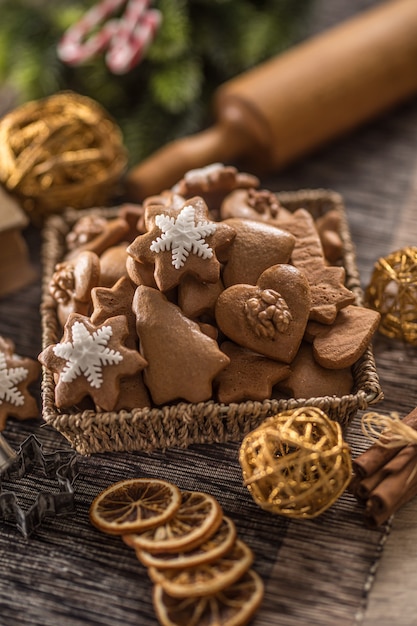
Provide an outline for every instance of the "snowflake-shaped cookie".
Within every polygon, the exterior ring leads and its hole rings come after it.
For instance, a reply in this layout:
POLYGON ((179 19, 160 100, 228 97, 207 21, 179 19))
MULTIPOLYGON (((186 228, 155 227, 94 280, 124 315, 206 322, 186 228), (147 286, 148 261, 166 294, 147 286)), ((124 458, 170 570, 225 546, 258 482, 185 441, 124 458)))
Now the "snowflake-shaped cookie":
POLYGON ((122 315, 110 318, 100 326, 94 325, 87 317, 76 314, 71 314, 65 327, 62 341, 47 348, 39 355, 39 359, 46 368, 59 376, 55 391, 55 400, 58 408, 68 407, 79 402, 87 395, 91 396, 97 405, 105 410, 112 410, 117 403, 119 392, 119 381, 121 377, 136 374, 148 364, 137 351, 126 348, 124 344, 128 334, 126 317, 122 315))
POLYGON ((182 276, 189 274, 206 283, 216 283, 220 275, 219 253, 224 253, 236 235, 235 230, 226 224, 214 222, 208 218, 208 208, 202 198, 195 197, 178 207, 177 204, 169 206, 152 204, 147 206, 145 216, 148 232, 136 238, 127 249, 128 255, 141 267, 154 266, 154 279, 157 287, 162 291, 167 291, 180 283, 182 276))
POLYGON ((213 250, 204 239, 216 231, 216 224, 205 220, 196 222, 195 209, 192 205, 185 205, 176 218, 168 215, 162 214, 156 216, 155 223, 162 230, 162 235, 152 242, 150 248, 152 251, 158 253, 167 250, 172 250, 172 265, 177 269, 182 268, 190 252, 204 259, 210 259, 213 255, 213 250))
POLYGON ((14 344, 10 341, 0 337, 0 431, 5 428, 7 416, 11 416, 21 419, 27 419, 37 417, 39 413, 37 403, 35 399, 28 390, 28 386, 38 378, 40 373, 40 366, 35 360, 28 358, 24 358, 14 353, 14 344))
POLYGON ((28 371, 25 367, 8 368, 7 365, 5 353, 0 352, 0 403, 8 402, 17 407, 24 405, 24 396, 18 388, 17 385, 22 382, 25 381, 28 375, 28 371))
POLYGON ((71 382, 81 375, 85 376, 91 387, 99 389, 103 383, 103 370, 104 366, 119 364, 123 359, 120 351, 111 349, 107 346, 113 334, 111 326, 103 326, 92 333, 91 334, 83 322, 74 322, 72 329, 72 340, 64 343, 58 344, 53 347, 53 351, 55 355, 64 359, 66 363, 61 372, 61 381, 67 383, 71 382))

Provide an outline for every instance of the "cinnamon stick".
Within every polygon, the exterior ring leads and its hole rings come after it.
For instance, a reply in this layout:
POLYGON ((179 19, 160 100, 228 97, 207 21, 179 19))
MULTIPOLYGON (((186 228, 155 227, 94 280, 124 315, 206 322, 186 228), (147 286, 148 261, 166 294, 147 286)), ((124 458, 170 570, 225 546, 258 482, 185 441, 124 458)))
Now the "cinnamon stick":
MULTIPOLYGON (((380 442, 376 442, 367 450, 353 461, 354 476, 349 488, 359 500, 365 501, 365 518, 368 526, 375 528, 387 521, 398 509, 417 495, 417 445, 412 443, 395 447, 384 447, 382 436, 380 442)), ((412 429, 417 430, 417 407, 401 421, 412 429)))
MULTIPOLYGON (((353 461, 353 471, 361 480, 374 474, 379 470, 397 454, 402 447, 392 448, 388 448, 378 443, 375 443, 367 450, 355 459, 353 461)), ((403 423, 406 424, 415 430, 417 430, 417 407, 402 419, 403 423)))
POLYGON ((383 470, 384 477, 379 483, 370 493, 366 502, 365 514, 367 525, 375 528, 379 526, 389 519, 398 509, 417 495, 417 450, 416 446, 407 446, 398 453, 391 462, 386 465, 383 470))

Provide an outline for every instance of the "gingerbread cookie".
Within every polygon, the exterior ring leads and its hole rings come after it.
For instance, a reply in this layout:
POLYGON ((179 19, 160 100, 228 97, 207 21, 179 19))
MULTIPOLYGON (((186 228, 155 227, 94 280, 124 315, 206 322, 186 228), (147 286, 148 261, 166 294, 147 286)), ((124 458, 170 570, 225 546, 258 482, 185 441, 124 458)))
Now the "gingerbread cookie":
MULTIPOLYGON (((163 206, 167 208, 173 208, 179 210, 185 205, 186 198, 173 190, 163 190, 160 194, 151 196, 149 196, 144 200, 143 205, 146 213, 147 208, 154 205, 159 206, 163 206)), ((148 226, 146 224, 146 217, 145 219, 145 230, 148 230, 148 226)), ((198 194, 192 194, 195 195, 200 195, 198 194)))
POLYGON ((128 257, 127 250, 127 241, 109 248, 100 256, 100 286, 107 287, 111 287, 122 277, 127 275, 126 262, 128 257))
POLYGON ((34 418, 39 416, 39 410, 37 402, 35 398, 30 392, 28 387, 39 378, 41 368, 39 363, 31 358, 19 356, 15 352, 15 347, 13 342, 9 339, 0 336, 0 431, 4 430, 6 426, 6 421, 9 416, 13 417, 19 420, 34 418))
POLYGON ((93 306, 93 310, 90 318, 92 323, 96 325, 102 324, 111 317, 122 315, 126 317, 129 332, 125 344, 129 348, 136 349, 138 341, 136 330, 136 319, 132 309, 132 304, 135 288, 128 277, 122 277, 118 281, 112 288, 98 287, 91 290, 91 297, 93 306))
POLYGON ((306 338, 312 338, 314 359, 324 368, 341 369, 352 366, 364 353, 378 327, 380 319, 380 313, 364 307, 351 305, 342 309, 338 314, 334 323, 330 326, 312 322, 307 325, 306 338))
POLYGON ((89 251, 79 252, 73 261, 66 261, 57 265, 49 284, 49 292, 56 302, 57 306, 57 316, 62 326, 64 326, 70 313, 78 313, 84 315, 89 315, 91 308, 91 290, 99 284, 100 278, 100 261, 98 256, 93 252, 89 251))
POLYGON ((152 403, 147 389, 143 381, 142 373, 138 373, 133 376, 122 378, 119 382, 119 396, 116 404, 114 408, 116 412, 123 410, 129 411, 140 408, 151 407, 152 403))
POLYGON ((225 249, 229 246, 236 234, 233 228, 225 224, 214 222, 208 219, 208 207, 200 197, 190 199, 181 209, 156 205, 149 205, 146 210, 146 222, 150 232, 136 238, 134 242, 128 246, 127 252, 137 263, 145 265, 155 263, 154 276, 157 287, 163 292, 168 291, 179 284, 183 276, 190 274, 196 277, 203 282, 216 283, 220 277, 220 263, 215 253, 220 250, 223 255, 225 249))
POLYGON ((289 218, 282 221, 282 228, 292 233, 296 240, 290 261, 305 273, 310 285, 312 301, 310 315, 310 319, 327 324, 332 324, 335 320, 338 311, 347 305, 355 303, 355 294, 345 287, 345 271, 343 267, 329 267, 326 262, 320 238, 313 219, 310 213, 303 209, 299 209, 289 218))
POLYGON ((238 171, 234 166, 226 166, 221 163, 213 163, 205 167, 189 170, 179 182, 173 187, 173 191, 179 194, 185 198, 190 198, 197 195, 203 197, 215 219, 219 219, 220 215, 220 206, 226 195, 235 189, 244 188, 255 188, 259 186, 259 180, 256 176, 238 171))
POLYGON ((225 288, 220 278, 216 283, 202 283, 192 276, 188 275, 183 278, 178 288, 178 304, 186 316, 192 318, 197 318, 206 315, 213 316, 216 302, 218 297, 225 288))
MULTIPOLYGON (((125 341, 126 347, 134 350, 138 350, 138 339, 136 331, 136 319, 132 310, 132 302, 135 289, 129 278, 123 277, 111 288, 98 287, 92 290, 93 313, 91 315, 91 321, 96 325, 105 323, 108 318, 118 315, 123 315, 126 317, 128 326, 128 336, 125 341)), ((137 373, 133 376, 120 378, 119 385, 120 389, 118 401, 114 408, 115 411, 124 410, 131 410, 135 408, 147 407, 151 407, 151 401, 148 393, 143 381, 141 373, 137 373)))
POLYGON ((289 397, 300 399, 304 399, 315 398, 324 396, 339 397, 350 394, 353 386, 353 378, 350 368, 340 369, 331 369, 325 368, 318 364, 314 358, 311 345, 307 343, 303 342, 295 358, 291 364, 291 372, 289 376, 276 385, 276 389, 284 393, 289 397))
POLYGON ((126 261, 126 268, 127 274, 130 279, 136 286, 143 285, 155 288, 158 288, 155 280, 154 273, 155 266, 150 263, 143 263, 136 261, 133 257, 128 254, 126 261))
POLYGON ((101 234, 107 226, 107 219, 103 216, 92 213, 93 214, 81 216, 74 224, 69 232, 66 236, 66 245, 68 251, 78 250, 83 246, 84 246, 101 234))
POLYGON ((290 375, 290 367, 261 355, 241 347, 231 342, 225 342, 219 347, 230 359, 230 363, 215 379, 218 400, 223 403, 243 402, 248 400, 261 401, 271 396, 273 386, 280 381, 290 375))
POLYGON ((341 259, 343 255, 343 242, 340 235, 341 225, 341 217, 336 208, 325 213, 314 221, 320 237, 321 242, 325 258, 330 263, 335 263, 341 259))
POLYGON ((282 212, 286 211, 280 204, 276 195, 269 190, 249 188, 250 189, 238 189, 230 193, 224 200, 220 209, 220 215, 222 220, 233 218, 246 219, 257 221, 268 221, 275 220, 282 212))
POLYGON ((239 345, 284 363, 291 363, 297 352, 305 331, 310 309, 310 289, 307 280, 302 272, 293 266, 284 264, 279 264, 265 270, 255 286, 241 284, 233 285, 225 290, 218 298, 215 311, 216 320, 219 327, 226 336, 239 345))
POLYGON ((212 397, 212 382, 221 370, 229 364, 229 359, 218 347, 217 342, 201 331, 198 324, 186 317, 178 306, 169 302, 160 291, 144 286, 138 286, 133 301, 133 309, 136 315, 141 351, 148 363, 143 377, 155 404, 162 405, 180 399, 192 402, 204 402, 212 397))
POLYGON ((102 325, 95 325, 87 317, 73 313, 69 317, 64 329, 64 335, 60 343, 48 346, 38 357, 40 362, 49 370, 54 373, 57 382, 55 390, 55 403, 58 408, 70 407, 77 404, 86 396, 91 397, 96 405, 107 411, 113 410, 119 398, 119 382, 121 378, 140 372, 147 364, 145 360, 137 351, 126 348, 124 343, 128 335, 127 319, 122 315, 109 318, 102 325))
POLYGON ((130 242, 134 240, 137 236, 146 232, 144 217, 144 206, 140 204, 135 204, 127 203, 120 206, 118 212, 118 217, 122 218, 129 226, 129 230, 125 235, 126 240, 130 242))
POLYGON ((109 220, 105 220, 101 231, 93 237, 88 239, 88 241, 80 245, 75 247, 67 254, 66 259, 69 260, 74 259, 80 252, 87 251, 91 251, 95 253, 99 256, 108 248, 122 242, 128 235, 130 228, 126 220, 120 217, 109 220))
POLYGON ((226 288, 234 284, 250 284, 255 285, 262 272, 273 265, 284 263, 288 263, 295 244, 295 238, 290 234, 266 223, 245 219, 232 218, 223 222, 236 231, 236 235, 230 248, 227 262, 223 270, 222 277, 226 288))
POLYGON ((209 337, 217 341, 219 333, 217 327, 214 325, 206 322, 198 321, 197 322, 199 327, 201 331, 209 337))

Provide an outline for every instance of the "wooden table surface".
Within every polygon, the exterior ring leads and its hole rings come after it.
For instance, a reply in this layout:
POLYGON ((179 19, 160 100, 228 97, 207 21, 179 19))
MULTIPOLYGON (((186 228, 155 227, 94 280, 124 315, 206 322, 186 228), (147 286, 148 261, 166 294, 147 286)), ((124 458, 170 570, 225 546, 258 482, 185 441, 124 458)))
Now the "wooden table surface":
MULTIPOLYGON (((374 263, 378 258, 406 245, 417 245, 417 98, 400 106, 347 136, 340 139, 286 170, 264 179, 262 185, 276 191, 309 188, 331 188, 341 193, 344 197, 352 238, 356 247, 358 265, 364 287, 368 284, 374 263)), ((350 620, 339 621, 339 625, 358 624, 365 626, 414 626, 417 622, 417 595, 415 591, 415 573, 417 565, 417 499, 402 508, 392 520, 391 531, 383 546, 380 561, 375 573, 367 580, 370 591, 366 607, 359 603, 350 620)), ((375 358, 385 398, 377 407, 380 412, 398 411, 403 417, 417 405, 417 348, 376 335, 374 342, 375 358)), ((309 28, 311 32, 318 31, 378 2, 370 0, 316 0, 309 28)), ((33 349, 33 328, 24 327, 16 317, 22 306, 18 296, 0 304, 0 333, 17 337, 22 354, 33 349)), ((28 239, 35 262, 38 262, 39 233, 30 230, 24 234, 28 239)), ((54 558, 58 544, 48 544, 47 535, 43 538, 45 559, 54 558)), ((0 610, 0 626, 15 626, 10 622, 3 622, 0 610)), ((33 324, 39 323, 38 312, 33 311, 33 324)), ((274 621, 261 623, 281 624, 281 620, 278 614, 274 621)), ((64 623, 75 626, 84 622, 73 620, 64 623)), ((298 622, 300 626, 310 626, 309 621, 298 622)), ((0 596, 1 610, 6 596, 0 596)), ((11 562, 9 570, 13 576, 14 566, 11 562)), ((26 599, 22 594, 22 611, 26 599)), ((343 568, 342 557, 339 568, 343 568)))
MULTIPOLYGON (((356 245, 358 265, 364 287, 369 283, 374 263, 377 259, 403 247, 417 245, 417 98, 372 122, 302 162, 287 172, 274 178, 276 188, 312 187, 328 186, 340 192, 345 199, 353 241, 356 245)), ((417 595, 415 591, 417 560, 417 498, 398 510, 393 519, 390 533, 384 547, 371 587, 366 609, 358 614, 357 619, 364 626, 414 626, 417 622, 417 595)), ((417 406, 417 347, 385 339, 379 335, 374 340, 374 353, 385 399, 375 408, 382 413, 399 412, 402 417, 417 406)), ((313 22, 318 31, 353 13, 379 3, 355 1, 351 2, 318 0, 315 5, 313 22)))

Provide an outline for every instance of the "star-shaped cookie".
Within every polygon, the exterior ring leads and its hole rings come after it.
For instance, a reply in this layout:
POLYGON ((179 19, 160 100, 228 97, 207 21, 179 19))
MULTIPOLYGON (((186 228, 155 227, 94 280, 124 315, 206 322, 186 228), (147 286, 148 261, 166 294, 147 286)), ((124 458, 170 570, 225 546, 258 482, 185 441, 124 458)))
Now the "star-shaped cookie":
POLYGON ((0 337, 0 431, 5 429, 7 417, 11 416, 20 420, 34 418, 39 416, 39 411, 37 401, 31 394, 28 389, 29 385, 37 380, 41 372, 40 364, 36 361, 30 358, 24 358, 14 353, 15 348, 14 343, 8 339, 0 337))
POLYGON ((142 371, 147 363, 138 351, 125 348, 125 342, 129 332, 126 317, 122 315, 109 318, 102 325, 95 325, 86 316, 71 314, 64 328, 64 335, 60 343, 48 346, 38 357, 40 362, 48 369, 54 373, 57 382, 55 390, 55 403, 58 408, 70 407, 78 403, 86 396, 90 396, 98 406, 107 411, 113 410, 117 403, 119 395, 119 380, 123 377, 142 371))
POLYGON ((271 397, 272 389, 275 384, 289 376, 291 371, 289 366, 243 348, 231 342, 225 342, 219 347, 230 359, 230 364, 217 377, 215 381, 217 388, 217 395, 220 402, 225 403, 241 402, 249 400, 262 401, 271 397))
POLYGON ((303 342, 295 358, 291 364, 291 374, 281 382, 277 383, 276 388, 290 397, 298 399, 305 399, 316 398, 325 396, 336 397, 340 397, 350 394, 353 386, 353 380, 352 373, 350 368, 337 369, 331 369, 325 368, 318 364, 313 355, 312 347, 308 343, 303 342))
POLYGON ((201 197, 196 197, 186 201, 182 207, 172 206, 148 205, 145 217, 148 232, 138 237, 127 248, 128 254, 138 263, 145 265, 154 263, 154 276, 157 287, 164 292, 168 291, 179 284, 183 276, 191 274, 203 282, 216 283, 220 276, 220 265, 218 253, 223 261, 225 251, 236 235, 235 230, 230 226, 210 220, 207 206, 201 197))
POLYGON ((126 316, 129 332, 125 345, 131 349, 136 349, 137 345, 136 320, 132 310, 132 302, 135 288, 129 278, 125 277, 121 277, 112 288, 100 287, 95 287, 91 292, 91 297, 93 305, 93 311, 90 318, 93 324, 102 324, 108 319, 115 316, 122 315, 126 316))

